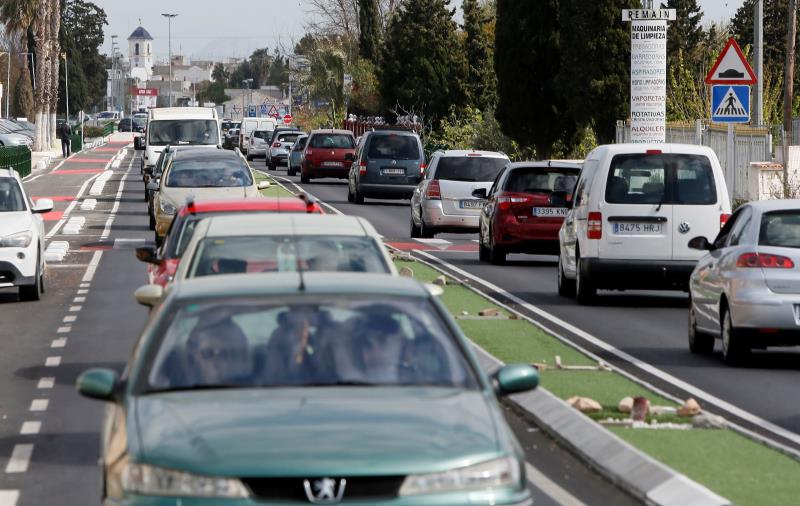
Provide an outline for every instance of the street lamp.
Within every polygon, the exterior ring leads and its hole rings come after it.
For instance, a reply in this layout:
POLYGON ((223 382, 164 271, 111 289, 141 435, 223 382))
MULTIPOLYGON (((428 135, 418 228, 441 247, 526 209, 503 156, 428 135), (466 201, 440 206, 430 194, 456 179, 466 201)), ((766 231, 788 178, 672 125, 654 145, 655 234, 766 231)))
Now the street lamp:
MULTIPOLYGON (((251 85, 253 81, 253 78, 247 78, 242 81, 243 85, 242 102, 243 106, 242 111, 242 118, 244 119, 245 115, 244 96, 245 96, 244 89, 244 85, 246 85, 248 90, 249 90, 251 85)), ((248 108, 250 104, 250 99, 248 96, 248 108)))
POLYGON ((116 35, 111 35, 112 42, 111 47, 112 71, 111 84, 110 95, 110 99, 109 110, 116 110, 117 83, 116 66, 116 46, 117 44, 116 39, 119 37, 116 35))
POLYGON ((67 56, 66 52, 62 52, 60 56, 64 59, 65 77, 65 81, 66 103, 66 123, 69 124, 69 96, 68 73, 68 67, 67 56))
POLYGON ((173 99, 172 92, 172 82, 173 78, 172 71, 172 64, 171 41, 171 19, 179 15, 175 13, 162 13, 162 15, 168 19, 168 34, 169 60, 169 80, 170 78, 169 87, 169 105, 171 108, 173 99))
POLYGON ((10 70, 11 56, 10 52, 0 52, 0 56, 5 55, 8 57, 7 72, 6 91, 5 89, 6 97, 6 117, 11 118, 9 105, 10 89, 10 70))

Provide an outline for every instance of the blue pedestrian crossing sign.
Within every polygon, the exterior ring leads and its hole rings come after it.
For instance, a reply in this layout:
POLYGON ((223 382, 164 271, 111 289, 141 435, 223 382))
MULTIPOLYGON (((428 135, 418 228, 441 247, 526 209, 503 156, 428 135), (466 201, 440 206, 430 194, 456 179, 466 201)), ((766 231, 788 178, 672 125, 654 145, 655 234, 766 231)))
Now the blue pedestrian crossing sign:
POLYGON ((750 121, 750 86, 746 85, 713 85, 712 90, 712 121, 722 123, 745 123, 750 121))
POLYGON ((248 106, 248 117, 257 117, 257 110, 255 105, 252 105, 248 106))
POLYGON ((262 117, 266 117, 268 112, 268 105, 266 104, 261 104, 260 107, 260 116, 262 117))

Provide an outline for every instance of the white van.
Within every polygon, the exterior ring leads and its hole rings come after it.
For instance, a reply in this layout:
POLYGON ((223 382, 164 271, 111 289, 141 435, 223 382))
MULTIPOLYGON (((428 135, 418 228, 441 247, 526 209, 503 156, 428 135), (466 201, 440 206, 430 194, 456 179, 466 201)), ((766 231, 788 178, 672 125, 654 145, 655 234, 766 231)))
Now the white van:
POLYGON ((137 144, 137 149, 144 149, 145 153, 142 160, 142 171, 155 165, 161 152, 168 145, 177 146, 190 145, 199 146, 222 147, 222 139, 219 120, 216 109, 203 107, 173 107, 171 108, 155 108, 150 110, 146 129, 145 142, 137 144))
POLYGON ((714 238, 730 216, 731 206, 723 173, 715 153, 709 147, 677 144, 615 144, 598 147, 587 156, 571 201, 567 205, 571 207, 559 232, 560 250, 558 272, 558 292, 564 296, 576 295, 580 303, 590 303, 598 289, 687 289, 689 277, 702 252, 688 248, 689 239, 698 235, 714 238))
POLYGON ((277 119, 270 117, 245 117, 241 122, 239 136, 240 134, 239 144, 240 150, 246 155, 248 155, 248 151, 250 135, 254 130, 259 130, 274 131, 277 124, 277 119))

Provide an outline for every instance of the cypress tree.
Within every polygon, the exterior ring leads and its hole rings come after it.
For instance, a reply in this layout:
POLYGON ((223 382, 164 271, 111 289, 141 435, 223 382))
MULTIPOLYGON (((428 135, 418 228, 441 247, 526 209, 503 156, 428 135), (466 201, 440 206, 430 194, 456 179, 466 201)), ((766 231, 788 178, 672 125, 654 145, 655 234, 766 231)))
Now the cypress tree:
POLYGON ((360 32, 359 39, 359 51, 361 56, 366 59, 376 63, 379 52, 380 29, 381 30, 379 11, 378 11, 377 0, 358 0, 360 32))
POLYGON ((466 57, 468 62, 467 89, 471 104, 478 109, 483 111, 493 108, 496 102, 496 78, 492 64, 493 54, 493 49, 487 28, 491 15, 488 8, 477 0, 464 0, 463 7, 466 57))

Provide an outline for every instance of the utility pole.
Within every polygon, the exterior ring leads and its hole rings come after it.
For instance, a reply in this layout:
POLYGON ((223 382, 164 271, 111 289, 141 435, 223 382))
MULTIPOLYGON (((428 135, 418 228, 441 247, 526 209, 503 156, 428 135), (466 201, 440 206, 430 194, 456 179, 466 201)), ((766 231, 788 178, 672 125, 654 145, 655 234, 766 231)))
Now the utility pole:
POLYGON ((787 37, 785 66, 784 99, 784 133, 783 137, 784 153, 784 164, 783 168, 784 184, 784 198, 790 198, 790 193, 788 168, 789 158, 789 146, 793 139, 793 122, 792 113, 794 70, 795 51, 796 41, 796 11, 797 5, 796 0, 789 0, 787 27, 787 37))
POLYGON ((62 52, 60 56, 64 59, 65 77, 65 84, 66 98, 65 96, 66 104, 66 111, 65 120, 68 125, 69 123, 69 94, 68 71, 68 67, 67 56, 66 52, 62 52))
POLYGON ((168 29, 169 65, 169 106, 172 107, 173 103, 172 83, 173 79, 172 66, 171 39, 171 19, 179 15, 175 13, 162 13, 162 15, 168 19, 168 29))
POLYGON ((757 82, 754 94, 754 102, 755 108, 753 121, 754 125, 759 127, 764 125, 763 108, 763 0, 756 0, 754 6, 754 60, 757 82))
POLYGON ((11 118, 10 111, 9 103, 10 91, 10 74, 11 52, 0 52, 0 56, 5 55, 8 57, 7 71, 6 90, 4 90, 6 95, 6 117, 10 119, 11 118))

